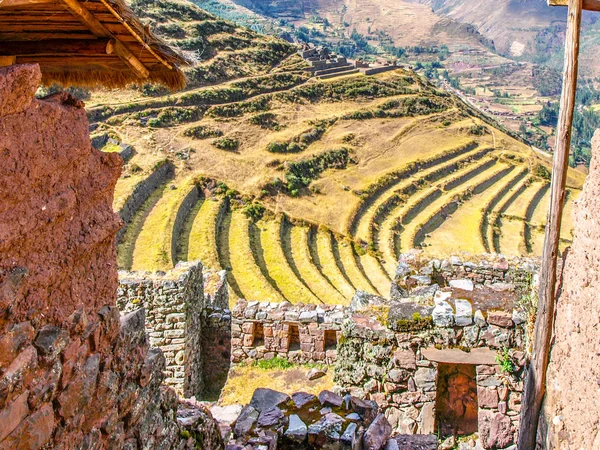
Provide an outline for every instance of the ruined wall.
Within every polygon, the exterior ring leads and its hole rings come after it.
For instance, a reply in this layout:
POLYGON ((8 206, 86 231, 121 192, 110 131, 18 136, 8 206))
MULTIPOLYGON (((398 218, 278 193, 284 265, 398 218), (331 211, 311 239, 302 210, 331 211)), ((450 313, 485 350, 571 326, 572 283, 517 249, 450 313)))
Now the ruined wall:
POLYGON ((197 448, 198 442, 204 442, 205 448, 223 448, 217 426, 202 406, 192 404, 180 405, 173 391, 162 387, 164 358, 160 350, 149 348, 144 331, 144 310, 139 310, 121 318, 114 305, 117 286, 115 235, 122 221, 112 211, 112 193, 120 171, 121 160, 118 155, 101 153, 91 147, 86 116, 81 102, 63 93, 41 100, 33 98, 41 78, 38 65, 18 65, 0 68, 0 207, 0 389, 0 449, 28 448, 155 448, 170 449, 197 448), (184 430, 188 438, 181 437, 184 430))
POLYGON ((121 311, 127 312, 135 310, 142 306, 147 310, 146 326, 151 346, 161 348, 166 358, 165 382, 185 397, 200 396, 204 388, 202 373, 202 316, 204 309, 202 266, 198 261, 194 263, 180 263, 171 272, 151 274, 121 272, 117 297, 117 305, 121 311))
POLYGON ((403 332, 394 331, 382 325, 379 319, 367 311, 354 315, 343 329, 333 378, 339 387, 337 391, 377 402, 395 431, 400 434, 434 434, 441 432, 443 436, 452 435, 452 431, 466 435, 478 431, 483 448, 505 448, 516 442, 522 392, 525 355, 521 349, 513 346, 522 330, 506 319, 499 326, 493 317, 484 321, 478 319, 471 325, 462 327, 450 324, 442 327, 420 318, 410 319, 411 305, 402 305, 410 310, 402 322, 403 332), (513 373, 503 373, 495 358, 503 352, 504 345, 511 348, 507 359, 513 366, 513 373), (451 412, 439 421, 438 407, 451 412), (468 371, 473 372, 470 387, 468 371))
POLYGON ((566 257, 557 304, 554 338, 547 378, 547 390, 543 413, 539 443, 544 449, 600 449, 600 303, 597 298, 600 287, 600 131, 594 135, 591 166, 582 194, 574 209, 574 220, 575 226, 573 244, 566 257))
POLYGON ((281 303, 260 303, 256 301, 250 302, 240 299, 232 311, 231 336, 231 359, 233 363, 249 360, 271 359, 275 357, 282 357, 298 363, 315 362, 333 363, 336 358, 336 350, 338 334, 344 319, 348 317, 347 307, 328 305, 293 305, 287 302, 281 303))
POLYGON ((209 272, 204 274, 201 262, 181 262, 172 270, 165 273, 120 272, 119 287, 117 291, 117 305, 121 311, 127 312, 135 310, 143 306, 148 313, 145 324, 151 346, 162 349, 166 359, 165 383, 174 388, 181 396, 201 398, 220 390, 229 369, 231 336, 230 328, 231 318, 228 308, 227 285, 219 275, 209 272), (216 275, 220 283, 213 280, 216 275), (208 292, 203 292, 206 284, 208 292))

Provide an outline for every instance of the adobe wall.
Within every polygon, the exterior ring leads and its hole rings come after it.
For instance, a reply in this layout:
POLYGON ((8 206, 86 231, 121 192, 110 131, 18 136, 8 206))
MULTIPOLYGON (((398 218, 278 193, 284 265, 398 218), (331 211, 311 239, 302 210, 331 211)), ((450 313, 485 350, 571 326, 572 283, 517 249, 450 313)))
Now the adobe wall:
POLYGON ((114 304, 117 285, 115 236, 122 221, 112 211, 112 194, 120 171, 121 159, 118 155, 101 153, 91 147, 86 116, 81 102, 63 93, 40 100, 33 98, 42 77, 38 65, 18 65, 0 68, 0 198, 0 388, 0 449, 27 448, 123 448, 172 449, 195 448, 202 441, 206 448, 222 448, 221 438, 210 414, 200 405, 179 402, 173 391, 162 386, 165 361, 161 351, 149 347, 144 330, 144 310, 140 309, 121 318, 114 304))
POLYGON ((574 208, 574 234, 572 247, 567 253, 562 274, 559 280, 560 292, 557 300, 554 339, 547 376, 546 391, 538 443, 542 448, 555 449, 600 449, 600 303, 597 298, 600 287, 600 224, 597 219, 600 215, 600 132, 596 131, 592 144, 592 160, 583 191, 574 208))

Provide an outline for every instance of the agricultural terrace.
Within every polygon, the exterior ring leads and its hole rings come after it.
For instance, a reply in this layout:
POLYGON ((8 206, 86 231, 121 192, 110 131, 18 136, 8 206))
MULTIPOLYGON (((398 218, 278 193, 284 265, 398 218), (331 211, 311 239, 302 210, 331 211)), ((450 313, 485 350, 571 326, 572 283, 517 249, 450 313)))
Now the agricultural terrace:
MULTIPOLYGON (((175 177, 153 188, 128 225, 118 245, 120 267, 144 270, 166 270, 180 260, 201 260, 207 267, 227 270, 232 302, 238 298, 323 304, 348 303, 357 289, 387 297, 399 253, 418 247, 432 254, 498 252, 514 255, 540 254, 548 200, 549 160, 498 130, 486 119, 453 96, 436 89, 410 71, 398 70, 374 76, 351 76, 330 80, 308 80, 303 73, 285 70, 212 87, 196 88, 178 95, 112 109, 98 108, 90 112, 99 129, 123 136, 137 150, 117 186, 115 205, 124 205, 129 195, 151 175, 157 159, 168 158, 175 166, 175 177)), ((563 246, 570 241, 571 218, 568 214, 581 189, 584 175, 570 170, 563 246)))

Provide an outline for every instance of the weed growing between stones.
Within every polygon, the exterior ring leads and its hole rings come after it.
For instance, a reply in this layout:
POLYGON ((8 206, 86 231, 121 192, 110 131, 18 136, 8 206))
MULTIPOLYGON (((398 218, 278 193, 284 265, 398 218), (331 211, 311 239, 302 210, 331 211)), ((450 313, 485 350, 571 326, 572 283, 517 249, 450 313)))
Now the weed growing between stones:
POLYGON ((497 363, 500 367, 502 372, 510 375, 514 373, 516 368, 508 348, 504 347, 501 352, 500 350, 495 358, 497 363))

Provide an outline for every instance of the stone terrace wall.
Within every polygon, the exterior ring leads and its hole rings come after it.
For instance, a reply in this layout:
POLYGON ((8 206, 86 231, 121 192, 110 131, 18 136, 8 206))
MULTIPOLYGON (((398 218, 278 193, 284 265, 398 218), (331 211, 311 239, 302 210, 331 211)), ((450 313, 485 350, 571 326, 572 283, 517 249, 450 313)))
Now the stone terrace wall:
POLYGON ((101 153, 91 147, 86 116, 81 102, 63 92, 41 100, 33 98, 42 77, 38 65, 15 65, 0 69, 0 147, 2 154, 0 169, 0 336, 0 449, 77 448, 177 449, 224 448, 216 424, 202 406, 190 404, 181 405, 172 389, 161 387, 165 362, 161 350, 149 348, 144 331, 144 310, 138 310, 121 318, 114 305, 117 286, 115 235, 122 221, 112 212, 112 195, 122 162, 118 155, 101 153))
MULTIPOLYGON (((173 176, 174 172, 174 166, 170 161, 164 160, 157 165, 148 177, 138 183, 131 194, 127 199, 124 205, 118 213, 125 223, 129 223, 142 205, 159 186, 173 176)), ((117 233, 117 242, 119 242, 125 232, 125 226, 117 233)))
POLYGON ((280 303, 263 303, 240 300, 232 310, 231 339, 231 358, 234 363, 248 360, 271 359, 275 357, 283 357, 295 362, 322 362, 333 363, 336 358, 336 346, 341 325, 347 316, 347 309, 340 306, 292 305, 288 302, 280 303))
POLYGON ((521 329, 504 320, 499 323, 493 317, 466 327, 449 326, 444 328, 431 326, 431 322, 416 320, 410 325, 408 320, 403 323, 407 331, 395 332, 383 326, 377 319, 366 313, 356 315, 345 325, 338 350, 334 379, 339 386, 338 392, 376 401, 380 406, 396 432, 402 434, 433 434, 437 432, 436 407, 441 402, 451 405, 458 403, 464 407, 463 413, 478 421, 477 427, 484 448, 506 448, 516 441, 523 383, 524 352, 517 348, 510 349, 510 357, 515 369, 513 374, 502 373, 495 360, 496 352, 502 345, 523 340, 516 336, 522 333, 521 329), (444 387, 442 392, 437 390, 440 379, 438 370, 442 363, 456 371, 452 376, 459 384, 453 388, 444 387), (475 383, 469 390, 467 377, 463 372, 466 368, 474 366, 475 383))
POLYGON ((179 263, 174 270, 167 273, 152 274, 120 272, 120 283, 117 293, 117 305, 121 311, 128 312, 143 306, 147 312, 146 327, 151 345, 162 349, 166 359, 166 383, 175 388, 177 392, 187 397, 200 396, 204 388, 202 373, 202 317, 204 310, 203 280, 201 262, 179 263))

